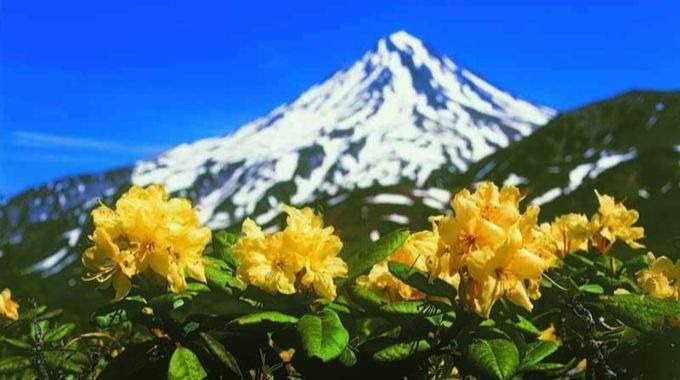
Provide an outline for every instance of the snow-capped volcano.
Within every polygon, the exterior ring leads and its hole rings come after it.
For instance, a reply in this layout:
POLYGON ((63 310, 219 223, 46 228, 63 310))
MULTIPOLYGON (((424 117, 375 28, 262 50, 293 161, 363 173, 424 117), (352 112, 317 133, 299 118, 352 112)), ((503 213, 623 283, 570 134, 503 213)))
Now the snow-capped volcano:
POLYGON ((277 108, 268 115, 245 125, 232 134, 181 145, 152 160, 138 162, 132 170, 131 183, 142 185, 160 183, 197 201, 203 219, 214 227, 224 227, 249 215, 259 215, 262 222, 274 216, 281 202, 299 204, 313 200, 316 196, 333 194, 341 189, 394 184, 404 179, 423 185, 433 171, 444 167, 463 172, 469 164, 531 133, 534 128, 547 122, 554 114, 553 110, 531 104, 496 88, 446 57, 432 54, 419 39, 401 31, 379 40, 377 46, 348 68, 337 72, 324 82, 313 86, 291 103, 277 108))
MULTIPOLYGON (((281 203, 301 204, 324 198, 331 207, 353 190, 407 183, 420 194, 444 194, 431 185, 462 171, 479 159, 527 135, 555 115, 552 109, 533 105, 494 87, 444 56, 433 54, 421 41, 405 32, 398 32, 378 41, 377 45, 352 65, 311 88, 289 104, 280 106, 267 115, 243 126, 231 134, 181 145, 155 158, 104 173, 60 179, 29 190, 0 205, 0 244, 0 256, 20 258, 21 273, 51 276, 73 267, 79 256, 78 244, 87 245, 91 209, 101 200, 109 205, 131 184, 162 183, 173 193, 191 198, 200 210, 202 220, 214 228, 233 226, 249 215, 265 225, 279 214, 281 203)), ((80 272, 74 269, 68 272, 77 277, 80 272)), ((383 198, 373 196, 370 201, 374 203, 383 198)), ((424 205, 432 201, 425 196, 424 205)))

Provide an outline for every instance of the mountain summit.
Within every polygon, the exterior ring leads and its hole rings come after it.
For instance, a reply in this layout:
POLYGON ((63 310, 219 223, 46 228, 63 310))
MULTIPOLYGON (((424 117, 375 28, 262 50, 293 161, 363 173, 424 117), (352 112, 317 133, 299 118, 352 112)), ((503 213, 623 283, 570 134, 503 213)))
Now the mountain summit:
POLYGON ((300 204, 342 189, 363 188, 374 184, 391 185, 407 178, 422 186, 434 170, 446 168, 462 171, 471 163, 531 133, 533 129, 547 122, 555 113, 550 109, 533 105, 496 88, 446 57, 434 55, 419 39, 401 31, 379 40, 376 47, 348 68, 336 73, 323 83, 315 85, 291 103, 277 108, 268 115, 245 125, 229 136, 207 139, 177 147, 152 160, 136 163, 131 182, 138 184, 162 183, 172 191, 186 191, 185 195, 197 200, 203 219, 215 227, 224 227, 249 215, 277 211, 281 202, 300 204))
POLYGON ((81 232, 99 198, 108 203, 130 184, 162 183, 173 193, 191 198, 199 208, 203 221, 216 228, 231 226, 248 216, 253 216, 262 224, 276 217, 281 203, 302 204, 343 191, 379 185, 386 186, 407 181, 420 188, 436 173, 457 173, 494 151, 528 135, 537 127, 546 123, 556 112, 548 108, 534 105, 496 88, 445 56, 435 54, 418 39, 402 30, 379 40, 376 46, 348 68, 338 71, 325 81, 310 88, 291 103, 280 106, 267 115, 241 127, 231 134, 180 145, 150 160, 137 162, 133 166, 95 175, 66 178, 27 191, 9 200, 0 210, 0 239, 9 242, 11 250, 30 252, 21 259, 27 273, 54 274, 77 259, 68 249, 86 238, 81 232), (27 246, 36 243, 29 235, 34 234, 41 246, 27 246))

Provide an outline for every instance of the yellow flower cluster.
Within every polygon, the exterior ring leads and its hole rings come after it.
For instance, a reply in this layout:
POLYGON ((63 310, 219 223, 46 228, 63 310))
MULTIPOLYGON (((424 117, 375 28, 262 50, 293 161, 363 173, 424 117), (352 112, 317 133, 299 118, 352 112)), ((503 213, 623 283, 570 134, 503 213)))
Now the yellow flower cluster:
POLYGON ((387 262, 394 261, 410 265, 457 285, 462 284, 459 290, 462 299, 479 315, 488 316, 494 304, 503 297, 528 310, 533 309, 532 300, 540 297, 539 284, 544 271, 559 264, 561 258, 578 251, 588 251, 591 242, 603 252, 607 251, 616 239, 621 239, 635 249, 642 246, 635 241, 643 237, 642 227, 632 227, 637 219, 637 212, 626 208, 609 196, 596 193, 600 204, 599 211, 590 220, 584 215, 571 213, 555 218, 552 223, 538 224, 539 206, 529 205, 523 213, 519 208, 522 197, 516 186, 505 186, 500 189, 491 182, 479 183, 474 193, 466 189, 457 192, 451 202, 454 214, 432 217, 433 230, 415 233, 388 259, 374 266, 369 274, 356 280, 360 285, 379 291, 391 299, 413 300, 425 297, 421 292, 403 283, 389 273, 387 262))
POLYGON ((672 260, 664 256, 657 258, 650 252, 648 254, 651 261, 649 267, 636 273, 638 283, 645 293, 657 298, 666 299, 672 299, 676 301, 680 301, 680 262, 673 263, 672 260))
POLYGON ((242 226, 242 236, 234 246, 233 251, 239 262, 237 274, 244 281, 271 293, 293 294, 302 289, 311 290, 321 297, 331 299, 336 298, 336 287, 333 278, 347 276, 347 264, 338 255, 343 245, 338 236, 334 234, 334 227, 324 227, 322 217, 309 208, 299 209, 288 206, 282 206, 287 216, 287 225, 284 230, 268 235, 251 219, 246 219, 242 226))
POLYGON ((85 251, 82 260, 87 270, 86 280, 95 280, 104 284, 112 283, 116 293, 115 300, 120 300, 128 294, 131 288, 131 278, 150 269, 166 281, 170 290, 175 293, 183 291, 187 287, 186 276, 205 282, 205 277, 202 256, 205 247, 211 239, 211 231, 201 225, 196 211, 188 200, 179 198, 169 198, 163 187, 158 185, 152 185, 145 188, 134 186, 117 201, 114 210, 102 204, 92 211, 95 229, 90 238, 94 245, 85 251))
POLYGON ((424 298, 424 294, 416 289, 402 282, 390 273, 388 267, 388 262, 396 262, 408 265, 422 271, 427 271, 431 265, 430 262, 435 259, 437 250, 438 238, 436 231, 423 231, 410 235, 403 245, 388 258, 375 265, 367 275, 361 276, 356 280, 359 285, 377 292, 382 295, 392 300, 415 300, 424 298))
POLYGON ((15 321, 17 320, 19 316, 18 314, 19 304, 11 298, 11 293, 10 289, 6 288, 0 292, 0 320, 3 319, 15 321))
POLYGON ((569 254, 579 251, 587 251, 589 239, 591 235, 588 218, 584 215, 571 213, 556 218, 550 225, 550 233, 555 244, 553 253, 558 257, 562 258, 569 254))
POLYGON ((464 189, 457 193, 452 200, 453 214, 436 218, 440 238, 437 253, 438 259, 436 271, 448 271, 450 277, 455 271, 461 274, 461 294, 470 307, 478 314, 487 317, 496 301, 503 297, 528 310, 532 309, 531 299, 540 297, 539 284, 542 274, 550 265, 550 259, 541 255, 542 251, 548 252, 544 240, 537 231, 537 219, 540 208, 530 205, 524 213, 520 212, 519 204, 522 198, 518 188, 511 186, 505 186, 501 189, 489 182, 480 183, 474 193, 464 189))
POLYGON ((613 197, 606 195, 602 195, 596 191, 599 204, 598 212, 591 218, 590 223, 593 244, 601 253, 607 253, 616 240, 622 240, 630 247, 634 249, 644 248, 644 246, 636 241, 644 237, 644 228, 632 226, 637 222, 639 215, 636 210, 629 210, 621 203, 615 201, 613 197))

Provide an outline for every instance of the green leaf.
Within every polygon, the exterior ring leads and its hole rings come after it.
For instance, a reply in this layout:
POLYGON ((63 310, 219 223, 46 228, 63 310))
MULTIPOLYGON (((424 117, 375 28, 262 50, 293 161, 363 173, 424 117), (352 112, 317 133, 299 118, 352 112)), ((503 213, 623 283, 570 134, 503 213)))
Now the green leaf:
POLYGON ((519 353, 517 348, 513 343, 508 340, 502 339, 494 339, 490 340, 478 340, 470 345, 468 351, 468 358, 473 365, 485 378, 501 380, 511 379, 516 372, 519 366, 519 353))
POLYGON ((220 290, 228 294, 232 294, 234 288, 242 291, 246 289, 247 285, 235 276, 232 269, 222 260, 206 256, 204 258, 205 275, 209 286, 214 289, 220 290))
POLYGON ((60 340, 64 338, 70 334, 75 330, 76 326, 74 323, 67 323, 58 326, 50 331, 44 335, 44 342, 51 342, 60 340))
POLYGON ((56 350, 44 351, 44 356, 45 360, 49 366, 59 368, 74 373, 79 373, 84 370, 89 360, 88 355, 82 352, 64 350, 60 351, 56 350))
POLYGON ((558 371, 564 369, 564 365, 559 363, 538 363, 538 364, 522 367, 520 371, 527 372, 541 372, 558 371))
POLYGON ((444 281, 438 278, 433 278, 427 273, 419 270, 410 265, 391 261, 388 265, 389 270, 393 275, 406 284, 411 286, 427 294, 434 296, 445 297, 451 299, 455 298, 457 292, 456 288, 444 281))
POLYGON ((451 307, 441 302, 433 301, 397 301, 386 304, 380 307, 380 310, 385 313, 392 314, 419 316, 427 317, 442 314, 451 307))
POLYGON ((234 255, 232 249, 233 245, 237 242, 239 238, 239 234, 232 233, 225 231, 219 231, 214 234, 213 241, 214 255, 223 261, 227 264, 234 269, 238 267, 238 261, 234 255))
POLYGON ((362 286, 356 284, 349 287, 349 294, 352 300, 361 306, 367 309, 377 309, 384 305, 388 303, 386 299, 383 298, 379 295, 373 291, 362 286))
POLYGON ((15 374, 28 368, 31 367, 31 362, 30 358, 25 357, 21 356, 13 356, 0 359, 0 375, 15 374))
POLYGON ((0 343, 5 343, 16 348, 30 350, 32 347, 32 345, 26 342, 20 340, 2 336, 0 336, 0 343))
POLYGON ((189 300, 197 294, 190 292, 186 291, 179 293, 168 293, 157 296, 149 300, 149 306, 154 309, 165 310, 173 310, 178 308, 184 305, 185 300, 189 300))
MULTIPOLYGON (((35 308, 31 308, 25 311, 22 311, 19 315, 19 320, 32 320, 32 319, 37 317, 42 314, 47 310, 47 306, 39 306, 35 308)), ((57 311, 61 312, 60 308, 57 311)))
POLYGON ((50 324, 48 320, 42 320, 36 323, 31 323, 30 328, 30 335, 34 342, 35 342, 39 341, 38 337, 41 336, 44 338, 44 335, 48 332, 50 324))
POLYGON ((600 296, 600 300, 607 311, 627 325, 644 333, 658 333, 668 328, 678 328, 678 322, 680 322, 680 303, 676 301, 658 299, 648 296, 632 294, 600 296))
POLYGON ((648 255, 643 254, 641 255, 637 255, 630 259, 625 262, 624 265, 631 273, 637 272, 636 271, 646 267, 650 264, 650 259, 648 255))
POLYGON ((519 330, 532 335, 539 335, 541 332, 532 322, 522 316, 518 314, 517 316, 518 320, 519 321, 512 324, 519 330))
POLYGON ((59 316, 63 313, 63 309, 54 309, 49 311, 48 311, 43 314, 41 313, 37 318, 37 320, 41 321, 42 320, 46 320, 55 318, 59 316))
POLYGON ((403 342, 391 345, 377 351, 372 355, 373 359, 380 362, 386 362, 397 361, 405 359, 416 353, 426 351, 430 349, 430 344, 424 339, 403 342))
POLYGON ((199 334, 206 345, 211 352, 230 370, 240 378, 243 378, 243 375, 234 356, 216 339, 207 333, 201 332, 199 334))
POLYGON ((320 358, 324 363, 339 357, 347 346, 349 341, 349 334, 342 324, 337 314, 333 311, 329 309, 324 309, 319 315, 308 314, 304 315, 299 321, 297 325, 297 329, 301 339, 302 345, 308 356, 320 358))
POLYGON ((338 358, 338 359, 344 366, 349 367, 353 366, 355 365, 357 361, 357 357, 354 351, 348 346, 347 346, 338 358))
POLYGON ((169 364, 168 375, 168 380, 201 380, 207 377, 207 375, 198 358, 189 348, 179 347, 175 349, 169 364))
POLYGON ((578 287, 579 290, 586 293, 597 294, 602 294, 605 292, 604 291, 603 287, 597 284, 585 284, 578 287))
POLYGON ((544 359, 553 353, 558 349, 558 345, 553 342, 543 341, 539 341, 531 344, 527 346, 524 357, 521 364, 520 369, 524 369, 528 367, 533 366, 539 363, 544 359))
POLYGON ((129 320, 135 320, 142 315, 142 309, 146 306, 146 303, 134 300, 124 299, 124 300, 98 308, 92 316, 91 319, 97 326, 103 329, 118 325, 129 320))
POLYGON ((265 322, 270 322, 282 324, 293 324, 298 323, 298 318, 290 315, 275 311, 263 311, 265 312, 260 312, 249 314, 233 320, 231 323, 237 324, 242 326, 247 325, 257 324, 265 322))
POLYGON ((331 302, 326 306, 329 308, 340 314, 351 314, 351 309, 350 309, 348 304, 344 303, 342 303, 335 301, 337 302, 331 302))
POLYGON ((398 230, 385 235, 374 242, 364 242, 354 249, 343 252, 342 257, 348 266, 348 281, 352 281, 357 277, 370 271, 373 266, 391 255, 396 250, 402 246, 410 234, 408 230, 398 230))

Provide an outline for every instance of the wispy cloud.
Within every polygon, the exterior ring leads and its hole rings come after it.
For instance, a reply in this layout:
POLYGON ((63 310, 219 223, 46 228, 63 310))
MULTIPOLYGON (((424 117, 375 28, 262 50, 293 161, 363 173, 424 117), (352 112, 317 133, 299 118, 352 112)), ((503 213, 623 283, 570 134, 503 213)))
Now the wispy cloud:
POLYGON ((41 148, 63 148, 81 151, 87 151, 101 153, 110 153, 131 155, 138 156, 146 156, 155 154, 165 150, 166 146, 154 144, 144 144, 124 143, 115 141, 77 137, 35 132, 19 131, 14 131, 12 134, 13 143, 18 146, 41 148))

